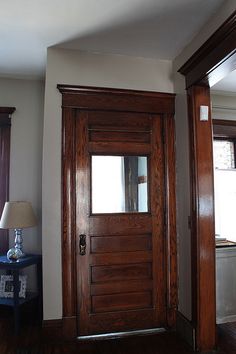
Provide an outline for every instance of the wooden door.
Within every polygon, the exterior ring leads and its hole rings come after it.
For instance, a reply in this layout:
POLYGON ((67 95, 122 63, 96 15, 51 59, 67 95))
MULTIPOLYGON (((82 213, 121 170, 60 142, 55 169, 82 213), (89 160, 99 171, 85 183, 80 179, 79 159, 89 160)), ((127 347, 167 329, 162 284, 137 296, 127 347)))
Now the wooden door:
MULTIPOLYGON (((174 167, 174 142, 173 115, 168 112, 173 110, 173 96, 162 94, 123 91, 100 89, 97 93, 95 89, 59 87, 63 94, 63 258, 63 287, 64 331, 68 334, 75 330, 79 336, 86 335, 118 332, 174 325, 177 297, 176 270, 174 167), (113 157, 121 159, 123 164, 125 185, 123 189, 125 194, 124 210, 107 212, 94 209, 95 188, 93 182, 94 159, 98 157, 113 157), (145 159, 147 167, 146 173, 135 177, 130 173, 131 165, 135 165, 139 159, 145 159), (147 192, 146 209, 140 208, 138 198, 140 184, 146 184, 147 192), (126 185, 126 180, 131 180, 131 185, 126 185), (159 113, 167 110, 168 114, 159 113), (70 257, 71 263, 65 257, 70 257), (136 185, 132 182, 136 179, 136 185)), ((105 177, 111 167, 107 163, 100 174, 105 177)), ((107 191, 105 187, 104 198, 107 191)))
MULTIPOLYGON (((166 326, 166 272, 164 258, 164 173, 162 127, 161 116, 140 113, 77 111, 76 120, 76 201, 77 257, 79 312, 79 331, 81 335, 166 326), (115 213, 93 213, 92 206, 93 196, 96 192, 91 189, 92 179, 92 156, 126 156, 146 157, 148 164, 148 174, 140 177, 148 180, 148 199, 147 212, 132 211, 115 213), (86 245, 85 256, 79 253, 84 253, 85 241, 86 245)), ((111 168, 109 164, 103 167, 104 179, 111 168)), ((104 195, 108 191, 104 187, 104 195)))

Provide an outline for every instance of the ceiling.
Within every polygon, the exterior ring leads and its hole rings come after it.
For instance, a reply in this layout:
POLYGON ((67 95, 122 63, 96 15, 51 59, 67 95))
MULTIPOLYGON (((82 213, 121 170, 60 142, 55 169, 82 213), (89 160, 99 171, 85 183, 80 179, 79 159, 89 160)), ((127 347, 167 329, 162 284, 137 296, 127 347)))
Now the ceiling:
POLYGON ((173 60, 193 38, 210 17, 214 15, 225 0, 82 0, 12 0, 8 1, 1 1, 0 42, 0 76, 20 77, 24 76, 38 77, 44 75, 46 62, 46 51, 48 47, 57 46, 82 50, 162 59, 173 60))
POLYGON ((236 70, 229 74, 223 79, 213 86, 210 88, 215 91, 219 91, 231 94, 232 93, 236 94, 236 70))

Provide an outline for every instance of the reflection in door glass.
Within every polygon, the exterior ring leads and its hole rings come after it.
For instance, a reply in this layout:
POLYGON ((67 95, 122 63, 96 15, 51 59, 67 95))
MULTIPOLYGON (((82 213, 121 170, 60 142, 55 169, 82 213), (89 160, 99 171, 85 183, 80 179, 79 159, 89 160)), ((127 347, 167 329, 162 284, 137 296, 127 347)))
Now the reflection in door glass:
POLYGON ((135 212, 148 212, 148 192, 147 182, 148 178, 147 173, 147 156, 92 156, 92 164, 91 168, 92 172, 92 213, 112 213, 135 212))

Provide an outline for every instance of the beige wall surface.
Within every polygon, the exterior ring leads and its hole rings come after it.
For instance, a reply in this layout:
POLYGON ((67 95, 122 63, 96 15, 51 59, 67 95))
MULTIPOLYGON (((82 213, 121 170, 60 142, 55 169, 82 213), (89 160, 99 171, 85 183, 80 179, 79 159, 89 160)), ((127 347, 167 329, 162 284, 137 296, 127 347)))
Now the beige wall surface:
POLYGON ((179 311, 191 321, 191 237, 188 225, 188 217, 190 214, 190 188, 189 165, 189 139, 187 109, 186 91, 183 89, 185 80, 180 76, 175 77, 176 108, 176 162, 176 181, 177 203, 177 231, 178 253, 179 293, 179 311))
POLYGON ((225 93, 213 91, 212 93, 211 91, 212 111, 212 118, 215 119, 236 120, 236 93, 231 93, 223 92, 225 93))
POLYGON ((94 54, 70 50, 52 48, 48 50, 46 81, 43 154, 43 243, 44 265, 44 319, 62 318, 62 301, 61 292, 62 288, 61 271, 61 188, 60 184, 61 162, 60 150, 61 146, 61 97, 56 87, 57 84, 67 84, 110 87, 171 92, 177 93, 176 102, 176 140, 177 162, 177 200, 178 234, 179 272, 179 309, 187 318, 191 319, 191 274, 190 233, 188 227, 188 216, 190 211, 189 190, 189 162, 187 108, 184 78, 176 71, 224 21, 235 9, 235 0, 228 0, 220 10, 197 35, 193 41, 183 50, 173 63, 174 70, 171 72, 172 65, 170 61, 163 61, 123 56, 94 54))
POLYGON ((176 141, 177 163, 177 210, 178 242, 179 268, 179 311, 184 314, 187 318, 191 320, 191 276, 190 272, 191 266, 190 232, 188 228, 188 215, 190 215, 190 206, 189 165, 188 125, 187 108, 185 85, 185 81, 183 76, 177 72, 178 70, 190 57, 219 27, 235 10, 236 0, 227 0, 218 12, 212 16, 212 17, 196 36, 192 42, 176 57, 173 63, 174 90, 177 95, 176 98, 176 141))
POLYGON ((144 90, 149 90, 167 92, 173 92, 173 85, 171 77, 172 69, 172 62, 115 55, 105 55, 84 53, 78 51, 50 48, 48 52, 46 79, 45 104, 43 154, 43 213, 42 217, 43 239, 44 291, 44 320, 62 318, 62 312, 61 245, 61 95, 57 89, 57 84, 70 84, 131 89, 144 90))
MULTIPOLYGON (((44 88, 44 83, 41 81, 0 78, 0 106, 10 106, 16 108, 11 120, 12 124, 11 131, 10 164, 10 200, 27 200, 31 202, 38 219, 38 224, 36 227, 23 230, 23 245, 26 253, 36 253, 41 254, 42 250, 41 223, 41 210, 42 150, 43 124, 43 110, 44 88)), ((13 232, 11 232, 10 243, 10 248, 14 243, 13 232)), ((32 284, 31 278, 28 287, 32 284)))

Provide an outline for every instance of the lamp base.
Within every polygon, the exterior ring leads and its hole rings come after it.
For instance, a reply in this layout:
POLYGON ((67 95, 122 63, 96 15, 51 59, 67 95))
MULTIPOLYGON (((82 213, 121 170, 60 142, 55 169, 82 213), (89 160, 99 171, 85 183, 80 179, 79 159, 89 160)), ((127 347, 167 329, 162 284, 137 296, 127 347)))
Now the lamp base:
POLYGON ((7 257, 9 261, 16 261, 21 258, 25 255, 22 251, 21 249, 13 247, 14 248, 9 249, 7 253, 7 257))
POLYGON ((8 250, 7 255, 8 260, 12 261, 16 261, 21 258, 25 255, 22 248, 23 241, 22 236, 22 229, 18 229, 20 228, 16 229, 15 230, 15 247, 12 248, 8 250))

